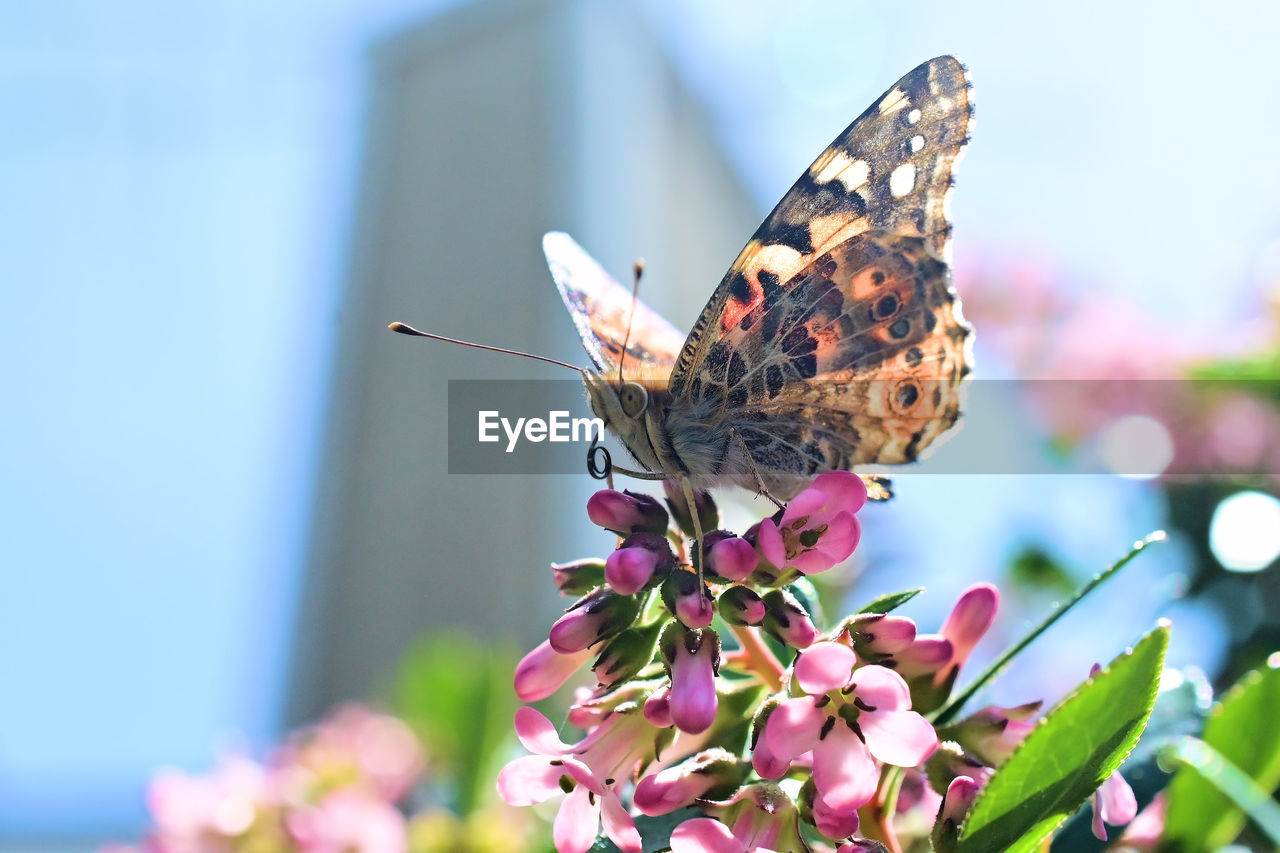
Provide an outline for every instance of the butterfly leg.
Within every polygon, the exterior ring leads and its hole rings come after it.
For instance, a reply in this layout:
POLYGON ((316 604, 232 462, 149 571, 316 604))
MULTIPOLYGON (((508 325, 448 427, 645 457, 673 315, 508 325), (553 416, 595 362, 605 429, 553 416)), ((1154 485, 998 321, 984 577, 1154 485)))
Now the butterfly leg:
POLYGON ((692 554, 699 588, 701 588, 703 581, 703 533, 693 490, 690 482, 687 477, 680 476, 679 481, 693 523, 695 538, 692 554))
POLYGON ((730 439, 735 442, 742 452, 756 481, 758 489, 757 493, 772 501, 778 509, 784 508, 784 504, 772 495, 768 490, 750 452, 742 438, 735 429, 729 428, 730 439))

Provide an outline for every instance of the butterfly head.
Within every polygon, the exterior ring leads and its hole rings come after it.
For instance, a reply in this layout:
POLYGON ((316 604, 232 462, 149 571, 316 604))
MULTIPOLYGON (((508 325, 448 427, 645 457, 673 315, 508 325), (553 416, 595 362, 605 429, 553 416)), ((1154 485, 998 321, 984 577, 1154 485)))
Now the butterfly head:
POLYGON ((656 415, 666 402, 666 378, 628 377, 620 379, 615 374, 607 376, 588 370, 583 372, 592 410, 603 422, 608 430, 619 438, 636 459, 651 470, 661 470, 659 459, 650 441, 650 432, 646 423, 646 415, 656 415))

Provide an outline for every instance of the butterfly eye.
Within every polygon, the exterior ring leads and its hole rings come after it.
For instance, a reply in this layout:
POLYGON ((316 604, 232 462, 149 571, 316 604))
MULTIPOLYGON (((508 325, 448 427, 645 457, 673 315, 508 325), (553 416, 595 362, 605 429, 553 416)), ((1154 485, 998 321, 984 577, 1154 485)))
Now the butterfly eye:
POLYGON ((624 413, 629 417, 635 418, 640 416, 647 406, 647 391, 640 385, 633 382, 627 382, 622 385, 618 392, 619 402, 624 413))

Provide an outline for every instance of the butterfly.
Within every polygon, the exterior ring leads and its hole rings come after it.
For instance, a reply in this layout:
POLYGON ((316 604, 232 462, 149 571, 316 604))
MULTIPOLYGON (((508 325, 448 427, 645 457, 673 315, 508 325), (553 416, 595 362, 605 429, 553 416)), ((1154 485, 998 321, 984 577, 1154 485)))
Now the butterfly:
POLYGON ((622 473, 675 481, 697 490, 731 483, 778 498, 790 498, 817 473, 870 464, 908 464, 959 420, 961 382, 970 371, 972 335, 949 277, 950 202, 954 169, 969 136, 972 112, 971 87, 962 64, 944 55, 912 69, 845 129, 788 191, 733 262, 687 337, 620 285, 565 233, 549 232, 542 241, 551 273, 596 369, 583 371, 591 408, 645 470, 622 473))

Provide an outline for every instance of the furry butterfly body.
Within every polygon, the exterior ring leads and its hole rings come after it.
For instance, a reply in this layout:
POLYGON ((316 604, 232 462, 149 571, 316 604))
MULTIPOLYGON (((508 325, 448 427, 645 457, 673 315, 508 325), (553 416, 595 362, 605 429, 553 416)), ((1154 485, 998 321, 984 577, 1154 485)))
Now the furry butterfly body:
POLYGON ((960 384, 970 369, 971 334, 948 276, 949 202, 954 166, 968 138, 972 90, 961 65, 952 57, 937 57, 909 72, 836 138, 782 199, 729 268, 687 338, 616 282, 564 233, 552 232, 543 239, 549 266, 596 369, 584 371, 592 408, 647 472, 703 489, 729 483, 787 498, 816 473, 867 464, 900 464, 912 461, 960 418, 960 384))

